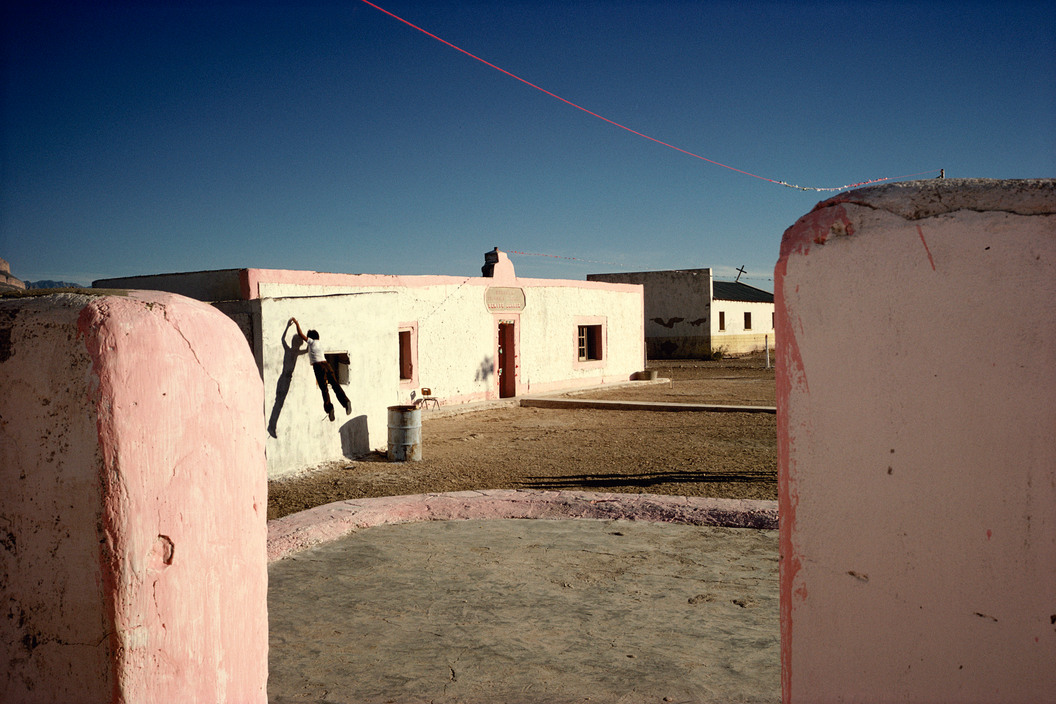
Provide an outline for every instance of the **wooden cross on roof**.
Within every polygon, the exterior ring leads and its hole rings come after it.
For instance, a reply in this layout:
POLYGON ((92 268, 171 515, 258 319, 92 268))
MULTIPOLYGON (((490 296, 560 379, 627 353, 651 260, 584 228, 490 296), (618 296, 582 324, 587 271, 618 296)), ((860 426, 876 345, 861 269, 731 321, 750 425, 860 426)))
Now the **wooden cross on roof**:
POLYGON ((739 272, 738 275, 735 280, 735 283, 740 281, 739 280, 740 276, 746 273, 746 271, 743 266, 743 265, 736 270, 739 272))

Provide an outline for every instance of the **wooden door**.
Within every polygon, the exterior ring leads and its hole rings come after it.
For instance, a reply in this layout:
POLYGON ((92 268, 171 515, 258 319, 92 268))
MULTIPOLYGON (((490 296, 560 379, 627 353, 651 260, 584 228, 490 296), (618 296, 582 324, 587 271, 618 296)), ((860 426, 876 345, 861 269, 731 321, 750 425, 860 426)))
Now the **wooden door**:
POLYGON ((516 375, 515 324, 510 321, 499 322, 498 335, 498 362, 497 366, 499 393, 500 398, 512 397, 516 395, 516 375))

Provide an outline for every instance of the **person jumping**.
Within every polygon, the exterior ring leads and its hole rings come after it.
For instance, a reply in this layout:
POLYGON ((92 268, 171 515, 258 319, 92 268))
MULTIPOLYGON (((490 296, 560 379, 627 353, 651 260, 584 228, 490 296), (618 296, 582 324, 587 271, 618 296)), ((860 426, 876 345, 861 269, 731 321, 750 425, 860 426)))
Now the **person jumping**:
POLYGON ((295 317, 289 320, 296 326, 299 337, 307 343, 309 359, 314 371, 317 383, 321 391, 325 410, 331 421, 335 421, 334 407, 331 402, 327 387, 327 383, 332 387, 337 398, 346 411, 346 414, 351 414, 351 403, 337 381, 335 370, 326 358, 325 353, 319 341, 319 333, 312 328, 305 335, 295 317))

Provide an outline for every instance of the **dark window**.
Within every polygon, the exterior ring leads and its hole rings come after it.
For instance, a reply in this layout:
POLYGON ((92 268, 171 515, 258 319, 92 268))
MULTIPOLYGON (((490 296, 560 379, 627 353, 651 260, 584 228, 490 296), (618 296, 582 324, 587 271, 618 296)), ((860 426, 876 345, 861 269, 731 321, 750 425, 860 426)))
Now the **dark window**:
POLYGON ((333 369, 339 385, 349 385, 349 355, 345 352, 338 352, 334 353, 328 353, 324 356, 333 369))
POLYGON ((578 328, 578 361, 585 361, 600 360, 603 358, 602 353, 602 325, 580 325, 578 328))
POLYGON ((772 316, 771 329, 775 329, 776 319, 776 313, 772 313, 772 316))
POLYGON ((751 330, 752 326, 751 313, 749 312, 744 312, 744 330, 751 330))
POLYGON ((720 311, 719 314, 718 331, 725 331, 726 328, 725 323, 725 313, 722 311, 720 311))
POLYGON ((399 330, 399 371, 401 380, 409 380, 413 379, 412 351, 412 330, 399 330))

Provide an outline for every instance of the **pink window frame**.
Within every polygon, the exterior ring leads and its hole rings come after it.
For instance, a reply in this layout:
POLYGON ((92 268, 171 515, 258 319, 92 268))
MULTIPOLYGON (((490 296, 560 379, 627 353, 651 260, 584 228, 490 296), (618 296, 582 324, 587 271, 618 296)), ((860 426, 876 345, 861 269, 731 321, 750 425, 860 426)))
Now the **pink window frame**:
POLYGON ((605 316, 578 316, 574 318, 572 354, 574 369, 591 369, 604 367, 607 363, 608 346, 607 335, 607 324, 605 316), (579 330, 580 326, 600 326, 600 336, 601 358, 594 360, 579 360, 579 330))
MULTIPOLYGON (((397 341, 400 346, 399 334, 405 332, 410 332, 409 351, 411 370, 411 377, 407 379, 402 378, 402 369, 398 370, 401 376, 399 383, 401 390, 412 389, 418 388, 419 382, 418 347, 418 324, 416 320, 411 322, 403 322, 398 324, 398 334, 397 341)), ((398 347, 398 355, 401 354, 398 347)), ((398 357, 398 367, 399 365, 399 355, 398 357)))

